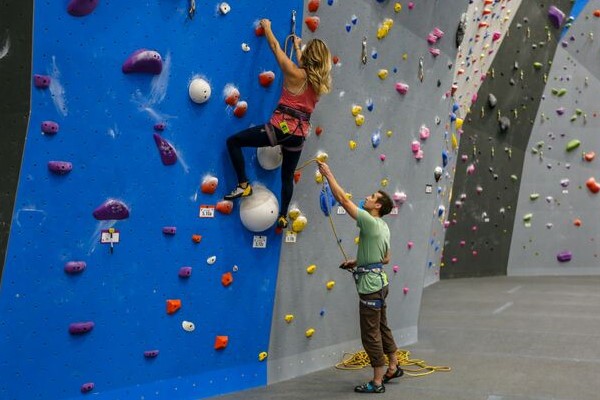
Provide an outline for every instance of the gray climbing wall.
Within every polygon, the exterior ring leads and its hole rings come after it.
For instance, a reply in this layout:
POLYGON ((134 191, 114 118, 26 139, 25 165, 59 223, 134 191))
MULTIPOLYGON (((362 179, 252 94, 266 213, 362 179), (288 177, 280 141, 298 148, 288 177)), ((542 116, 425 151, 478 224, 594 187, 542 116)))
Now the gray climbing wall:
POLYGON ((466 118, 459 150, 459 157, 454 184, 443 258, 442 278, 500 275, 506 274, 522 170, 531 131, 545 87, 545 82, 561 31, 550 24, 548 10, 551 4, 555 4, 568 14, 570 9, 570 1, 536 1, 521 3, 508 32, 509 38, 503 42, 485 80, 471 106, 471 112, 466 118), (510 122, 510 128, 502 132, 499 122, 502 118, 510 122), (492 107, 487 100, 490 93, 497 98, 497 104, 492 107))
POLYGON ((600 8, 600 1, 590 1, 564 36, 555 57, 539 112, 526 150, 524 174, 522 178, 508 267, 508 275, 585 275, 599 274, 598 245, 600 234, 596 221, 600 198, 586 187, 586 181, 591 177, 599 180, 597 158, 587 161, 585 155, 590 159, 592 154, 600 152, 598 96, 600 89, 600 66, 598 62, 600 28, 600 19, 593 15, 594 10, 600 8), (579 140, 581 145, 567 152, 567 145, 574 140, 579 140), (571 261, 558 261, 559 253, 571 254, 571 261))
MULTIPOLYGON (((313 127, 323 129, 320 135, 313 134, 307 142, 301 163, 313 157, 320 150, 329 153, 329 162, 340 183, 356 202, 380 188, 391 194, 404 192, 408 199, 402 204, 398 203, 397 214, 384 217, 392 231, 392 259, 387 269, 390 279, 389 320, 399 346, 417 341, 417 323, 422 290, 430 254, 439 259, 441 250, 432 236, 432 223, 438 220, 437 207, 445 195, 433 178, 433 169, 442 163, 442 151, 447 150, 451 158, 449 113, 453 102, 447 95, 452 83, 452 65, 456 56, 454 35, 459 18, 467 6, 464 1, 418 1, 411 11, 404 1, 400 12, 394 11, 395 2, 347 0, 322 4, 316 15, 320 16, 320 25, 315 34, 304 30, 304 40, 314 37, 324 38, 339 61, 334 67, 334 88, 331 94, 322 98, 313 117, 313 127), (377 40, 378 29, 387 17, 394 21, 386 37, 377 40), (446 34, 436 43, 429 45, 426 37, 436 26, 446 34), (353 105, 361 105, 365 123, 358 126, 352 113, 353 105), (419 142, 425 155, 420 161, 410 148, 413 141, 419 142), (396 81, 410 85, 408 93, 402 96, 395 88, 396 81), (430 138, 420 141, 420 128, 424 123, 430 130, 430 138), (361 62, 361 42, 366 35, 366 65, 361 62), (372 144, 372 136, 378 133, 382 136, 376 149, 372 144), (419 57, 423 57, 423 82, 419 77, 419 57), (388 78, 382 79, 377 75, 382 68, 388 71, 388 78), (437 47, 442 53, 436 58, 428 51, 437 47), (357 144, 351 151, 351 141, 357 144)), ((278 278, 269 352, 268 376, 271 383, 331 366, 340 361, 343 353, 360 351, 358 323, 358 301, 352 277, 337 267, 343 259, 330 226, 319 205, 321 186, 315 179, 316 168, 313 164, 304 169, 294 195, 295 204, 308 219, 308 225, 292 242, 284 241, 278 278), (314 274, 308 274, 306 268, 311 265, 317 266, 314 274), (334 280, 335 286, 328 291, 325 284, 334 280), (294 315, 293 322, 285 322, 285 315, 294 315), (305 334, 311 327, 315 333, 308 339, 305 334)), ((335 213, 332 218, 344 249, 353 258, 356 250, 354 239, 358 232, 354 222, 348 216, 335 213)))

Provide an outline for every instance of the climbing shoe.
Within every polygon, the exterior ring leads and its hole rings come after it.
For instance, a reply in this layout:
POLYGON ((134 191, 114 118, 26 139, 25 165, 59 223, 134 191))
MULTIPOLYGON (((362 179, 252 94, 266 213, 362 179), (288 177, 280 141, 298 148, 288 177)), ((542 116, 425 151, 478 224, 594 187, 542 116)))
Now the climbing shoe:
POLYGON ((387 383, 392 379, 394 379, 403 376, 403 371, 400 367, 398 364, 396 371, 392 374, 390 375, 389 376, 387 371, 383 377, 383 383, 387 383))
POLYGON ((252 193, 252 188, 250 184, 246 184, 248 185, 244 188, 239 185, 229 194, 224 196, 225 201, 226 200, 230 200, 237 199, 237 198, 250 196, 252 193))
POLYGON ((280 215, 277 220, 277 226, 282 229, 283 229, 287 228, 288 224, 287 218, 283 215, 280 215))
POLYGON ((373 381, 371 381, 358 386, 357 385, 354 389, 355 392, 360 393, 385 393, 385 388, 383 384, 381 385, 375 385, 373 381))

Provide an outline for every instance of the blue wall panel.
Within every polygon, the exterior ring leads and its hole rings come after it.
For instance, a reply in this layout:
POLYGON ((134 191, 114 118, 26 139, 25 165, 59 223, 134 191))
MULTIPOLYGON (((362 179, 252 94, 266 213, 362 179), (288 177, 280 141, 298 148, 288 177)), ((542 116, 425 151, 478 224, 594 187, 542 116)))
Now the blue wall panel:
MULTIPOLYGON (((232 10, 227 16, 217 13, 217 4, 198 1, 196 17, 187 18, 187 1, 101 1, 94 13, 80 19, 66 14, 67 1, 35 1, 33 72, 53 76, 51 89, 32 89, 32 110, 0 296, 0 399, 54 399, 81 398, 80 385, 94 381, 98 399, 164 398, 175 399, 196 398, 266 384, 266 364, 258 361, 257 354, 268 349, 269 335, 281 240, 272 229, 266 232, 267 249, 252 249, 253 234, 240 225, 238 204, 231 216, 217 214, 212 220, 197 218, 200 204, 215 204, 236 182, 225 148, 225 139, 234 132, 267 120, 278 98, 281 76, 265 40, 254 35, 253 22, 264 16, 273 20, 273 29, 281 40, 289 33, 291 9, 297 9, 299 25, 302 20, 302 2, 231 2, 232 10), (142 47, 160 52, 165 66, 160 76, 121 73, 121 65, 131 53, 142 47), (108 198, 121 199, 131 208, 130 218, 120 221, 98 222, 91 212, 108 198), (176 147, 180 160, 173 166, 163 166, 153 139, 153 125, 158 122, 168 123, 162 136, 176 147), (222 91, 226 84, 234 83, 250 106, 245 117, 237 119, 223 101, 222 91), (196 74, 206 78, 212 86, 212 99, 200 106, 188 98, 188 84, 196 74), (119 229, 122 238, 111 255, 108 246, 99 243, 101 229, 119 229), (46 168, 48 160, 72 161, 73 171, 65 176, 53 176, 46 168), (208 172, 220 178, 216 195, 201 194, 199 184, 208 172), (94 331, 80 337, 67 333, 70 322, 95 321, 94 331), (87 262, 87 270, 74 277, 63 272, 64 263, 75 259, 87 262), (276 71, 276 82, 267 90, 259 85, 257 75, 264 70, 276 71), (60 124, 60 132, 54 136, 40 134, 40 122, 52 119, 60 124), (165 300, 179 297, 183 306, 175 315, 166 315, 165 300), (213 349, 215 335, 229 335, 229 346, 220 352, 213 349), (224 289, 219 279, 237 264, 233 285, 224 289), (191 279, 182 281, 177 274, 180 266, 193 266, 191 279), (177 234, 170 238, 161 233, 162 226, 177 226, 177 234), (195 322, 195 332, 185 332, 180 325, 183 320, 195 322), (144 350, 160 349, 157 359, 144 359, 144 350), (190 240, 195 232, 204 236, 198 245, 190 240), (243 41, 252 48, 247 54, 240 49, 243 41), (218 261, 208 266, 206 258, 215 255, 218 261)), ((279 194, 279 171, 262 171, 251 150, 246 152, 249 175, 279 194)))

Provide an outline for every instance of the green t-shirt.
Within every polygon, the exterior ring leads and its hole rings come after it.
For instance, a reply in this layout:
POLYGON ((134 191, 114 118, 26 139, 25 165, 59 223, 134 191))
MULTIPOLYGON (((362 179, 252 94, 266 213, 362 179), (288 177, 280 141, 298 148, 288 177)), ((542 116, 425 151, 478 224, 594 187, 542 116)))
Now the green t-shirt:
MULTIPOLYGON (((383 219, 371 216, 367 211, 359 208, 356 221, 360 231, 357 255, 357 266, 364 266, 375 263, 380 263, 384 258, 390 247, 390 234, 389 227, 383 219)), ((388 284, 387 276, 382 269, 379 273, 373 272, 357 275, 357 279, 356 284, 358 293, 363 294, 373 293, 378 291, 388 284)))

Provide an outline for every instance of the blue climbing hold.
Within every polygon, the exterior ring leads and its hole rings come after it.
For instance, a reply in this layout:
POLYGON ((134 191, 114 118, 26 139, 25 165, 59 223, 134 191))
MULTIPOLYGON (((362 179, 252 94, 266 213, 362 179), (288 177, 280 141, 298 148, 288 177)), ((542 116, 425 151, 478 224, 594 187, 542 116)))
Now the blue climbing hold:
POLYGON ((448 152, 444 149, 442 152, 442 163, 443 167, 446 167, 448 163, 448 152))
POLYGON ((379 146, 381 139, 381 134, 379 130, 375 132, 374 132, 371 137, 371 140, 373 148, 377 148, 379 146))
POLYGON ((330 187, 327 181, 324 181, 323 185, 323 189, 321 190, 320 197, 320 205, 321 209, 325 216, 329 216, 333 207, 335 206, 336 202, 335 198, 334 198, 330 187))

